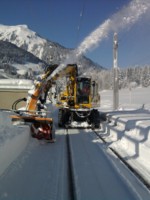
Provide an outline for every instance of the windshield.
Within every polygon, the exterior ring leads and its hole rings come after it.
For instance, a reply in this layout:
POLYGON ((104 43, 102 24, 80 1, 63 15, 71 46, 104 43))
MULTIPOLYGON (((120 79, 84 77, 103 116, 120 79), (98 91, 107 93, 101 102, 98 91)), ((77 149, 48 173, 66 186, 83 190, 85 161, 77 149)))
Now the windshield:
POLYGON ((80 78, 77 83, 77 103, 81 103, 85 104, 89 103, 90 87, 90 79, 84 78, 80 78))

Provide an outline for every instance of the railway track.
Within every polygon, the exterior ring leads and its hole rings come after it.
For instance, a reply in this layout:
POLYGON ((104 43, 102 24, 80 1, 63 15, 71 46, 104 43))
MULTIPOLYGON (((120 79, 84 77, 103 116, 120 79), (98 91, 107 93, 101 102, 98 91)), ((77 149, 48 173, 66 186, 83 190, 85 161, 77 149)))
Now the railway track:
MULTIPOLYGON (((142 199, 148 200, 149 196, 149 193, 133 176, 128 185, 126 181, 113 165, 111 159, 114 159, 112 155, 106 155, 108 154, 102 142, 95 142, 96 135, 93 130, 75 129, 58 129, 56 132, 56 143, 52 144, 45 144, 44 142, 31 139, 27 148, 20 156, 6 171, 0 178, 0 199, 6 199, 10 200, 19 199, 25 200, 26 199, 40 199, 46 200, 50 199, 57 200, 82 200, 86 199, 91 200, 103 199, 107 200, 114 199, 120 199, 125 200, 130 199, 134 200, 139 199, 138 195, 142 195, 144 193, 144 197, 142 196, 142 199), (136 191, 132 188, 136 188, 138 192, 141 191, 141 193, 137 195, 136 191), (134 186, 130 187, 133 182, 134 186)), ((123 174, 128 172, 120 162, 123 169, 123 174)), ((117 162, 118 158, 114 161, 117 162)), ((131 174, 129 174, 129 175, 131 179, 131 174)))
MULTIPOLYGON (((148 190, 150 190, 150 185, 147 181, 147 180, 144 179, 143 176, 141 176, 128 162, 118 153, 120 152, 118 152, 114 149, 112 147, 108 147, 118 158, 134 175, 139 179, 142 183, 143 184, 147 187, 148 190)), ((104 138, 100 135, 98 134, 99 133, 93 130, 93 133, 96 134, 97 138, 98 136, 102 142, 106 145, 107 145, 107 143, 104 138)))
MULTIPOLYGON (((128 177, 124 177, 119 174, 118 173, 111 162, 111 158, 107 158, 104 146, 106 143, 103 138, 100 137, 97 132, 88 129, 88 133, 81 129, 79 131, 76 129, 66 129, 67 144, 69 164, 69 174, 71 186, 71 194, 73 200, 84 199, 121 199, 138 199, 140 195, 142 195, 144 191, 146 198, 141 198, 145 199, 149 198, 149 192, 144 189, 143 183, 137 181, 137 175, 135 177, 129 173, 128 176, 133 176, 131 180, 124 180, 128 177), (102 142, 101 144, 97 144, 91 141, 98 136, 102 142), (137 188, 132 190, 131 191, 130 185, 136 180, 137 182, 133 187, 137 188), (128 181, 131 183, 128 185, 124 182, 128 181), (137 196, 136 189, 140 190, 137 196), (113 190, 110 189, 113 187, 113 190), (94 133, 95 135, 93 139, 94 133)), ((122 161, 121 157, 118 156, 117 153, 110 148, 110 149, 117 158, 115 161, 119 162, 118 159, 122 161)), ((124 168, 126 174, 128 171, 125 164, 125 168, 122 163, 120 168, 124 168)), ((128 166, 128 168, 131 173, 131 169, 128 166)))
POLYGON ((66 142, 67 146, 68 162, 68 173, 70 185, 69 183, 70 198, 71 197, 70 199, 72 200, 76 200, 77 198, 76 193, 75 178, 74 172, 73 169, 72 155, 71 148, 70 140, 68 132, 68 129, 66 129, 66 142))

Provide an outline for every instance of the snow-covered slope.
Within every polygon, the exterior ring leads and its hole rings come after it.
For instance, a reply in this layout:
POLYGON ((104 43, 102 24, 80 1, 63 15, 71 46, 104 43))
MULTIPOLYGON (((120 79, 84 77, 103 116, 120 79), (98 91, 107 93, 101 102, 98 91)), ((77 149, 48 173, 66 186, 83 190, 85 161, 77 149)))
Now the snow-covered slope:
POLYGON ((9 42, 0 40, 0 74, 1 78, 32 78, 38 71, 42 70, 43 73, 43 67, 47 65, 46 63, 35 56, 31 53, 25 50, 20 48, 13 44, 9 42))
POLYGON ((44 62, 38 58, 31 53, 25 50, 18 47, 16 47, 18 46, 9 42, 0 40, 0 59, 1 63, 10 63, 8 64, 14 63, 18 63, 23 64, 28 62, 32 63, 36 63, 37 64, 41 62, 44 62))
POLYGON ((27 25, 10 26, 0 25, 0 39, 6 41, 8 41, 32 53, 36 56, 40 58, 42 58, 42 56, 44 49, 44 45, 45 45, 47 41, 44 39, 38 36, 35 32, 28 29, 27 25))

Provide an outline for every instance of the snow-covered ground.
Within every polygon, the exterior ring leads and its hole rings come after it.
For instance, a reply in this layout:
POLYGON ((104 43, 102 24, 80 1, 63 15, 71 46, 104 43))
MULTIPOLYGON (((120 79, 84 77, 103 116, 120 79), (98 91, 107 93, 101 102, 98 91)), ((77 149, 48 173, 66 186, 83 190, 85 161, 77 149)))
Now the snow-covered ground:
MULTIPOLYGON (((101 105, 99 110, 107 112, 111 122, 107 125, 103 124, 101 130, 99 130, 99 134, 106 140, 108 146, 114 149, 134 168, 139 171, 144 178, 150 183, 150 168, 149 170, 150 163, 149 159, 150 155, 150 138, 149 134, 150 124, 150 110, 149 112, 150 105, 149 101, 150 97, 149 88, 135 88, 131 90, 126 89, 119 91, 119 110, 113 112, 112 106, 113 104, 112 99, 112 91, 101 91, 101 105)), ((0 111, 0 175, 2 175, 6 169, 21 153, 27 145, 30 137, 29 127, 23 126, 16 127, 11 124, 11 119, 9 118, 10 112, 0 111)))
MULTIPOLYGON (((132 109, 137 109, 143 106, 144 105, 146 109, 149 109, 150 107, 150 98, 149 87, 139 87, 135 88, 131 88, 123 89, 119 90, 119 110, 132 109)), ((100 92, 101 98, 101 102, 100 109, 104 111, 112 111, 113 109, 113 91, 111 90, 105 90, 100 92)))
POLYGON ((29 127, 21 127, 13 126, 11 120, 10 116, 10 112, 2 112, 1 110, 0 115, 0 175, 4 172, 7 167, 17 158, 24 149, 26 146, 28 142, 30 136, 29 127))
POLYGON ((32 85, 33 85, 33 81, 32 80, 22 79, 0 79, 0 88, 5 89, 27 89, 27 90, 31 89, 32 85))

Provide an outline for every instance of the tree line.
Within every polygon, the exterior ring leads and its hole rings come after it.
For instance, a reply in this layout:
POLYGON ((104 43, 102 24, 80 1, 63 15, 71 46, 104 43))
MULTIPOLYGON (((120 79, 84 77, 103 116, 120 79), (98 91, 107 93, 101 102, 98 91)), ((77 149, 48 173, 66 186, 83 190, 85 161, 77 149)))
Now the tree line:
MULTIPOLYGON (((150 86, 150 65, 146 65, 144 66, 140 66, 124 68, 118 68, 119 87, 120 90, 122 88, 137 87, 139 86, 146 87, 150 86)), ((110 70, 101 70, 101 71, 97 73, 97 71, 92 73, 92 75, 93 79, 97 80, 98 83, 101 90, 106 89, 113 89, 113 71, 112 69, 110 70)))

